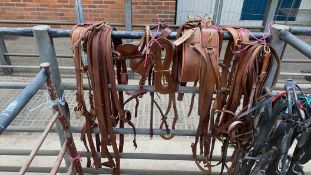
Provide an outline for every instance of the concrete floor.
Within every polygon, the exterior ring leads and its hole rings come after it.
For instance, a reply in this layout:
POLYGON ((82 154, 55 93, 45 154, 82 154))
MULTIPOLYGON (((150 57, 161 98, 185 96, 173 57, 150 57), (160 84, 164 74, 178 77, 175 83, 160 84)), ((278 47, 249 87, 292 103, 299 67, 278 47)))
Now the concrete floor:
MULTIPOLYGON (((150 140, 149 136, 137 136, 138 147, 136 151, 132 144, 132 136, 126 136, 125 152, 152 153, 181 154, 191 154, 191 144, 195 139, 191 137, 177 137, 170 141, 166 141, 157 136, 150 140)), ((31 127, 40 126, 45 127, 52 116, 52 113, 48 106, 42 106, 35 110, 31 110, 46 102, 46 90, 40 90, 13 122, 10 126, 27 126, 31 127)), ((137 160, 122 160, 122 168, 134 169, 179 170, 198 170, 193 161, 137 160)), ((41 135, 37 133, 9 133, 7 132, 0 136, 0 149, 32 149, 34 145, 41 135)), ((177 125, 177 129, 196 129, 198 121, 197 112, 198 111, 194 110, 189 118, 187 117, 188 109, 190 102, 190 95, 186 95, 183 102, 178 102, 179 119, 177 125)), ((6 39, 7 48, 10 53, 21 53, 36 54, 37 50, 35 44, 35 39, 21 37, 6 39)), ((132 119, 137 128, 149 128, 150 100, 148 93, 143 98, 140 104, 137 119, 132 119)), ((38 70, 15 69, 13 76, 0 75, 0 81, 9 82, 29 82, 38 70)), ((71 122, 73 126, 81 126, 84 120, 75 118, 73 110, 75 103, 75 92, 72 90, 66 90, 65 95, 71 110, 71 122)), ((24 156, 6 156, 0 155, 0 166, 21 166, 26 157, 24 156)), ((70 42, 68 38, 53 39, 54 41, 57 54, 62 54, 71 55, 70 42)), ((8 90, 0 89, 0 111, 18 94, 19 90, 8 90)), ((291 72, 311 71, 310 64, 282 64, 282 71, 291 72)), ((58 138, 56 134, 50 133, 42 149, 56 150, 60 149, 58 138)), ((31 58, 11 57, 13 65, 39 65, 40 61, 39 58, 31 58)), ((36 157, 31 166, 47 166, 51 167, 54 163, 57 157, 36 157)), ((284 59, 308 59, 291 47, 287 47, 285 54, 284 59)), ((73 71, 63 70, 61 72, 63 82, 67 82, 74 83, 73 71)), ((59 58, 59 66, 73 66, 71 59, 59 58)), ((154 127, 156 128, 160 125, 161 119, 158 111, 155 111, 154 127)), ((79 140, 79 135, 74 135, 77 147, 79 151, 83 151, 84 147, 79 140)), ((161 96, 158 101, 163 108, 166 106, 167 96, 161 96)), ((133 111, 135 104, 132 102, 125 107, 133 111)), ((311 44, 311 37, 304 37, 305 41, 311 44)), ((303 77, 294 78, 301 82, 306 83, 303 77)), ((309 164, 305 166, 308 171, 311 171, 311 166, 309 164)), ((86 165, 86 160, 82 159, 82 164, 86 165)), ((17 174, 15 173, 8 173, 0 172, 0 174, 17 174)), ((284 79, 289 77, 281 77, 280 82, 284 79)), ((174 117, 171 112, 169 118, 174 117)), ((196 103, 193 109, 197 109, 196 103)))

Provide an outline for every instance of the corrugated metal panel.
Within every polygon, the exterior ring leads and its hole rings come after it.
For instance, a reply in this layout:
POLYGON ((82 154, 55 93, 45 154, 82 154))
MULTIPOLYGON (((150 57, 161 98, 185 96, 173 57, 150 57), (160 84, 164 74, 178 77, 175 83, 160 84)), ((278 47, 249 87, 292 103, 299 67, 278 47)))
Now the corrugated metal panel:
POLYGON ((194 16, 198 15, 203 17, 204 15, 208 13, 212 15, 213 14, 215 2, 217 0, 178 0, 177 7, 177 11, 176 24, 180 25, 186 21, 187 21, 188 15, 194 16))

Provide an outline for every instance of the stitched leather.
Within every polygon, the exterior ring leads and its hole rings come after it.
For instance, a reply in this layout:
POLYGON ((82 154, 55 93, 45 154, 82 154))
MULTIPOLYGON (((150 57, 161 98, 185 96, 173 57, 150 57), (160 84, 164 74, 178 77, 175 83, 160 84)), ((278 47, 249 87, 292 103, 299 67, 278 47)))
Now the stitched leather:
MULTIPOLYGON (((153 40, 150 29, 146 28, 144 36, 137 42, 122 45, 120 41, 112 41, 111 36, 112 27, 106 22, 99 23, 89 26, 77 26, 73 29, 72 38, 77 79, 77 112, 82 112, 86 119, 81 138, 85 145, 87 150, 92 152, 95 167, 99 168, 103 165, 112 168, 114 174, 120 174, 120 157, 119 152, 123 151, 124 137, 120 135, 119 145, 113 130, 118 124, 122 128, 126 122, 136 131, 131 120, 131 113, 124 109, 124 105, 132 100, 136 100, 135 113, 136 118, 140 97, 147 93, 144 87, 147 80, 149 85, 154 85, 156 92, 169 95, 167 108, 164 112, 154 98, 154 92, 150 93, 151 99, 150 135, 152 136, 154 106, 158 109, 162 117, 160 128, 166 130, 167 134, 160 136, 164 139, 170 139, 174 137, 170 132, 170 128, 167 119, 168 114, 172 107, 174 114, 171 129, 175 129, 178 118, 175 93, 179 86, 184 86, 189 82, 194 82, 195 86, 199 83, 199 91, 198 108, 199 122, 194 142, 192 146, 193 159, 203 174, 210 174, 214 166, 221 166, 221 173, 225 172, 232 174, 238 171, 238 160, 242 157, 252 148, 253 136, 254 113, 267 104, 268 92, 275 85, 280 65, 279 59, 272 47, 267 44, 249 41, 248 32, 242 29, 229 27, 221 29, 213 25, 212 21, 204 19, 188 22, 181 26, 177 33, 177 38, 181 38, 191 31, 191 36, 184 40, 180 40, 181 44, 175 47, 166 38, 172 30, 163 27, 160 37, 149 47, 149 41, 153 40), (117 93, 116 88, 115 75, 119 84, 127 84, 126 58, 130 60, 130 68, 135 72, 141 74, 140 89, 134 92, 129 92, 130 97, 125 101, 122 92, 117 93), (91 108, 87 111, 83 93, 83 71, 88 76, 91 89, 89 97, 91 108), (230 33, 233 39, 228 42, 223 62, 219 64, 219 58, 224 32, 230 33), (221 160, 213 164, 210 161, 214 155, 214 148, 216 141, 222 141, 221 154, 221 160), (90 131, 94 127, 100 127, 100 136, 96 138, 96 146, 90 131), (95 146, 101 152, 101 156, 107 158, 107 162, 101 163, 95 153, 95 146), (83 63, 81 50, 85 50, 87 54, 87 67, 83 63), (206 160, 200 163, 197 158, 197 154, 203 154, 206 160), (107 152, 112 147, 114 155, 113 157, 107 152), (114 72, 114 65, 117 69, 117 76, 114 72), (233 148, 232 152, 227 151, 229 147, 233 148), (242 110, 237 112, 241 104, 242 110), (230 160, 232 165, 226 165, 230 160), (165 52, 164 60, 161 59, 165 52)), ((189 114, 190 115, 194 101, 194 93, 191 99, 189 114)), ((177 99, 182 100, 183 94, 178 94, 177 99)), ((90 166, 90 160, 86 163, 90 166)))

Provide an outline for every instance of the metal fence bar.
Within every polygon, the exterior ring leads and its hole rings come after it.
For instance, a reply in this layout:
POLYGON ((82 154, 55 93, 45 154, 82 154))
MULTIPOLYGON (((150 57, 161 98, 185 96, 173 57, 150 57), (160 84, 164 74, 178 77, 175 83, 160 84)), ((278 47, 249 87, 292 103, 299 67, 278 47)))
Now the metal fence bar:
MULTIPOLYGON (((30 57, 39 57, 39 55, 37 54, 32 54, 14 53, 4 53, 3 55, 7 56, 11 56, 30 57)), ((310 60, 296 59, 282 59, 282 62, 285 63, 311 63, 311 61, 310 60)), ((8 67, 6 68, 28 68, 28 66, 16 65, 0 65, 0 67, 4 68, 8 67), (19 67, 14 67, 14 66, 18 66, 19 67)), ((71 55, 56 55, 57 58, 68 58, 72 59, 74 57, 71 55)), ((71 67, 67 66, 59 66, 60 69, 74 69, 74 67, 72 65, 71 67)), ((31 66, 33 67, 40 68, 39 66, 31 66)), ((223 61, 223 59, 218 60, 221 61, 223 61)))
POLYGON ((61 149, 59 152, 59 153, 56 160, 55 164, 52 169, 50 173, 52 175, 56 175, 60 167, 62 161, 66 152, 67 146, 68 141, 66 140, 61 149))
POLYGON ((218 17, 219 4, 220 0, 215 0, 215 3, 213 15, 213 21, 216 21, 217 15, 218 17))
POLYGON ((132 30, 132 0, 124 0, 125 17, 125 29, 128 30, 132 30))
MULTIPOLYGON (((27 83, 11 82, 0 82, 0 89, 22 89, 26 87, 27 83)), ((137 85, 116 85, 117 92, 118 91, 134 91, 139 89, 139 86, 137 85)), ((187 87, 180 86, 176 92, 177 93, 198 93, 198 87, 191 87, 185 86, 187 87)), ((62 86, 65 90, 76 90, 76 84, 68 83, 63 83, 62 86)), ((155 90, 153 86, 145 85, 144 88, 147 92, 155 92, 155 90)), ((282 84, 277 84, 275 88, 272 90, 284 90, 284 88, 282 84)), ((300 84, 302 90, 306 90, 306 89, 311 86, 306 86, 302 84, 300 84)), ((303 75, 306 76, 310 76, 310 73, 296 73, 297 74, 299 74, 297 76, 303 75)), ((88 84, 84 84, 83 86, 84 90, 88 90, 89 88, 88 84)), ((295 75, 295 73, 293 73, 289 74, 282 74, 284 75, 291 76, 295 75)))
POLYGON ((218 11, 216 19, 216 24, 219 25, 220 25, 222 12, 223 6, 223 1, 225 0, 218 0, 220 1, 219 4, 218 11))
POLYGON ((77 22, 79 23, 83 23, 84 21, 83 12, 82 8, 83 10, 81 0, 75 0, 75 6, 76 14, 77 22))
MULTIPOLYGON (((49 25, 75 25, 78 23, 76 22, 68 21, 70 22, 65 21, 37 21, 15 20, 0 20, 0 25, 1 23, 6 24, 32 24, 49 25)), ((132 24, 132 27, 144 27, 147 25, 149 25, 150 27, 154 27, 157 25, 155 24, 132 24)), ((261 29, 265 27, 261 26, 238 26, 240 27, 250 29, 261 29)), ((124 27, 127 25, 124 23, 111 23, 112 26, 117 27, 124 27)), ((174 28, 178 28, 181 26, 177 25, 171 25, 169 27, 174 28)))
MULTIPOLYGON (((121 174, 127 174, 144 175, 148 174, 149 175, 161 175, 165 174, 176 175, 184 174, 191 175, 197 175, 202 173, 199 171, 192 171, 172 170, 157 170, 147 169, 149 170, 141 169, 121 169, 121 174)), ((83 171, 84 173, 97 174, 112 174, 112 170, 110 169, 105 168, 101 168, 97 170, 94 168, 84 168, 83 171)), ((51 167, 29 167, 28 172, 39 173, 49 173, 51 169, 51 167)), ((0 166, 0 172, 17 172, 21 168, 18 166, 0 166)), ((67 172, 67 168, 61 167, 60 166, 59 173, 65 173, 67 172)), ((213 172, 212 175, 220 174, 219 173, 219 172, 213 172)))
POLYGON ((0 135, 16 117, 23 108, 43 85, 47 79, 46 71, 43 68, 28 85, 15 97, 13 101, 9 103, 5 109, 0 113, 0 135))
MULTIPOLYGON (((37 54, 32 54, 18 53, 4 53, 5 56, 15 56, 30 57, 39 57, 39 55, 37 54)), ((71 55, 55 55, 59 58, 73 58, 73 56, 71 55)))
POLYGON ((271 37, 272 35, 270 42, 271 46, 275 49, 277 54, 279 55, 280 59, 282 59, 284 51, 285 51, 286 43, 286 42, 280 39, 279 34, 280 36, 280 31, 283 30, 288 30, 289 28, 288 26, 276 24, 273 24, 271 30, 271 37))
MULTIPOLYGON (((192 155, 188 154, 168 154, 148 153, 120 153, 120 157, 123 159, 142 159, 163 160, 178 160, 189 161, 193 161, 193 159, 192 155)), ((24 156, 30 154, 31 150, 21 150, 13 149, 15 150, 9 149, 0 149, 0 155, 24 156)), ((60 151, 58 150, 39 150, 36 155, 39 156, 56 156, 58 155, 60 151)), ((84 151, 79 152, 79 153, 81 157, 92 157, 92 153, 84 151)), ((221 156, 213 156, 212 162, 213 161, 217 161, 221 160, 221 156)), ((199 161, 201 161, 205 160, 204 156, 202 155, 198 155, 197 157, 199 161)), ((114 157, 114 153, 110 153, 112 157, 114 157)), ((97 156, 101 156, 99 151, 97 156)))
MULTIPOLYGON (((52 38, 49 35, 47 31, 49 28, 49 26, 44 26, 40 25, 42 26, 36 26, 31 29, 33 29, 33 33, 36 40, 40 58, 44 61, 49 63, 50 65, 44 65, 48 68, 50 66, 51 76, 50 75, 51 79, 53 85, 57 92, 58 97, 62 97, 63 95, 63 90, 61 87, 61 81, 58 64, 52 38)), ((56 122, 56 127, 58 131, 61 145, 63 145, 65 141, 65 137, 63 134, 61 125, 59 121, 56 122)), ((67 157, 65 161, 68 168, 70 166, 70 162, 67 157)))
POLYGON ((277 6, 279 2, 279 0, 270 0, 267 2, 267 6, 266 6, 263 20, 263 24, 262 25, 264 26, 263 30, 264 32, 268 32, 269 30, 269 26, 270 22, 274 21, 274 17, 277 9, 277 6))
POLYGON ((25 173, 30 165, 32 161, 36 155, 38 151, 39 150, 50 131, 57 119, 59 114, 57 113, 56 112, 48 124, 41 136, 38 142, 35 146, 33 150, 31 152, 28 158, 25 162, 21 168, 19 172, 21 174, 25 174, 25 173))
POLYGON ((287 30, 281 30, 280 33, 280 39, 284 41, 296 49, 304 55, 311 59, 311 45, 310 45, 304 41, 300 39, 287 30))
MULTIPOLYGON (((8 55, 5 55, 6 52, 7 54, 7 50, 4 39, 2 35, 0 35, 0 61, 1 65, 11 65, 11 61, 8 55)), ((4 74, 7 75, 11 74, 13 73, 13 69, 11 68, 3 68, 4 74)))
MULTIPOLYGON (((40 66, 30 66, 14 65, 0 65, 0 68, 15 68, 30 69, 40 69, 40 66)), ((74 70, 75 68, 71 66, 59 66, 59 69, 68 70, 74 70)))
MULTIPOLYGON (((19 127, 15 126, 13 127, 8 127, 6 131, 7 132, 43 132, 45 128, 41 127, 19 127)), ((196 130, 170 130, 170 132, 172 135, 181 136, 195 136, 196 132, 196 130)), ((132 134, 134 133, 132 128, 114 128, 114 132, 117 134, 132 134)), ((139 135, 150 135, 150 131, 149 129, 141 128, 136 128, 136 134, 139 135)), ((167 134, 167 130, 165 129, 154 129, 154 135, 162 135, 167 134)), ((81 133, 82 128, 80 127, 71 127, 71 132, 74 133, 81 133)), ((99 133, 99 129, 94 128, 92 131, 94 133, 99 133)), ((53 129, 50 131, 54 133, 57 131, 54 129, 53 129)))
POLYGON ((289 29, 290 32, 294 35, 310 36, 311 36, 311 28, 309 25, 308 27, 302 26, 291 26, 289 29))
POLYGON ((285 63, 311 63, 311 61, 309 60, 295 59, 282 59, 282 61, 280 62, 285 63))
MULTIPOLYGON (((22 36, 26 36, 30 37, 33 36, 32 29, 33 28, 20 28, 4 27, 0 27, 0 35, 11 35, 22 36)), ((132 39, 139 39, 143 36, 144 32, 145 31, 112 31, 112 38, 132 39)), ((54 38, 61 37, 69 37, 70 35, 70 30, 64 29, 59 29, 47 28, 47 31, 50 37, 56 37, 54 38)), ((251 41, 257 39, 252 36, 258 37, 256 38, 260 38, 264 35, 266 35, 269 33, 257 32, 253 32, 253 35, 250 35, 250 37, 251 41)), ((226 40, 232 39, 232 36, 227 32, 225 32, 224 37, 225 41, 226 40)), ((170 39, 176 39, 176 32, 171 32, 171 34, 167 37, 170 39)), ((160 32, 157 33, 155 32, 152 33, 157 35, 157 37, 160 36, 160 32)))
MULTIPOLYGON (((193 161, 193 159, 192 155, 188 154, 167 154, 147 153, 120 153, 120 157, 123 159, 142 159, 163 160, 178 160, 189 161, 193 161)), ((32 150, 20 150, 2 149, 4 150, 0 150, 0 155, 5 155, 22 156, 29 155, 31 151, 32 150)), ((59 150, 39 150, 37 154, 37 156, 57 156, 58 153, 59 155, 59 150)), ((80 154, 81 157, 92 157, 91 152, 81 151, 80 154)), ((221 160, 221 156, 213 156, 212 162, 213 161, 217 161, 221 160)), ((198 155, 197 157, 199 161, 201 161, 205 160, 204 156, 202 155, 198 155)), ((114 153, 110 153, 112 157, 114 157, 114 153)), ((97 156, 101 156, 99 151, 97 156)))
POLYGON ((58 63, 56 57, 56 53, 54 47, 52 38, 49 35, 47 31, 49 28, 49 26, 45 26, 41 25, 42 26, 37 26, 33 27, 33 30, 34 36, 36 40, 37 46, 39 53, 40 58, 45 62, 48 62, 50 65, 50 69, 52 76, 51 75, 52 82, 55 87, 57 90, 57 94, 62 97, 63 91, 61 88, 61 80, 60 76, 58 63))

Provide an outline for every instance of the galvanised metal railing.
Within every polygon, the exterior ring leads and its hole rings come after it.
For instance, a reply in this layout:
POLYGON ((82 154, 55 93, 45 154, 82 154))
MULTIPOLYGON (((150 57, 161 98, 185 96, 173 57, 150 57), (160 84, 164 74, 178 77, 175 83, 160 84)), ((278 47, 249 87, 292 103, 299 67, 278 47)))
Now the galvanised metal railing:
MULTIPOLYGON (((54 29, 44 26, 37 26, 33 28, 0 28, 0 35, 11 35, 35 37, 37 42, 40 58, 44 61, 51 63, 51 72, 53 75, 51 80, 55 86, 58 95, 62 95, 65 88, 66 89, 76 89, 76 84, 60 84, 60 78, 59 69, 53 44, 51 41, 52 37, 69 37, 69 30, 59 29, 54 29)), ((311 31, 310 28, 296 28, 291 29, 286 26, 278 25, 273 25, 271 33, 270 43, 275 49, 278 54, 282 57, 285 47, 287 43, 291 45, 299 51, 311 59, 311 46, 293 35, 311 35, 311 31)), ((122 153, 121 156, 124 159, 151 159, 188 160, 192 160, 192 155, 176 154, 178 155, 162 154, 134 153, 122 153)), ((178 174, 182 173, 187 174, 199 174, 199 172, 191 171, 187 172, 183 171, 145 170, 136 169, 136 170, 123 169, 120 173, 133 174, 144 174, 147 172, 151 174, 178 174)), ((116 38, 131 39, 138 39, 143 35, 143 31, 113 31, 112 37, 116 38)), ((35 127, 30 128, 26 127, 10 127, 5 131, 14 132, 43 132, 45 128, 35 127)), ((24 83, 14 82, 0 82, 0 88, 22 89, 28 86, 24 83)), ((24 155, 30 153, 30 150, 0 150, 0 155, 24 155)), ((194 136, 196 132, 195 130, 170 130, 171 134, 178 136, 194 136)), ((117 91, 136 91, 139 87, 135 85, 117 85, 117 91)), ((180 87, 177 92, 190 93, 194 93, 198 92, 198 88, 192 87, 180 87)), ((132 128, 115 128, 114 130, 116 134, 133 134, 132 128)), ((111 173, 111 171, 106 169, 97 170, 88 168, 83 168, 83 172, 88 173, 111 173)), ((51 169, 48 167, 31 167, 27 169, 30 172, 47 172, 51 169)), ((59 151, 55 150, 47 150, 45 151, 39 151, 38 154, 47 156, 54 155, 59 151)), ((136 131, 138 135, 149 135, 150 130, 145 128, 137 128, 136 131)), ((0 171, 18 171, 19 167, 14 167, 0 166, 0 171)), ((154 134, 157 135, 166 134, 167 130, 158 129, 154 129, 154 134)), ((70 130, 73 133, 78 133, 81 131, 81 127, 71 127, 70 130)), ((154 91, 154 86, 146 86, 145 89, 150 92, 154 91)), ((307 85, 302 88, 310 94, 310 86, 307 85)), ((258 32, 253 34, 259 38, 265 33, 258 32)), ((81 152, 81 156, 90 157, 90 154, 85 152, 81 152)), ((174 39, 177 34, 173 32, 169 37, 170 39, 174 39)), ((225 33, 225 39, 229 39, 232 37, 227 33, 225 33)), ((59 172, 66 172, 66 169, 60 167, 59 172)), ((62 143, 65 143, 65 138, 60 137, 62 143)), ((41 86, 37 85, 35 90, 39 90, 41 86)), ((215 157, 214 161, 220 160, 220 157, 215 157)), ((94 129, 93 132, 98 133, 98 129, 94 129)), ((66 166, 70 167, 70 161, 66 166)), ((26 105, 20 101, 19 104, 26 105)), ((56 130, 52 129, 51 132, 55 132, 56 130)), ((85 89, 89 88, 85 84, 85 89)), ((256 38, 250 37, 251 40, 256 38)), ((17 100, 20 99, 16 97, 17 100)), ((203 157, 198 158, 203 159, 203 157)))

